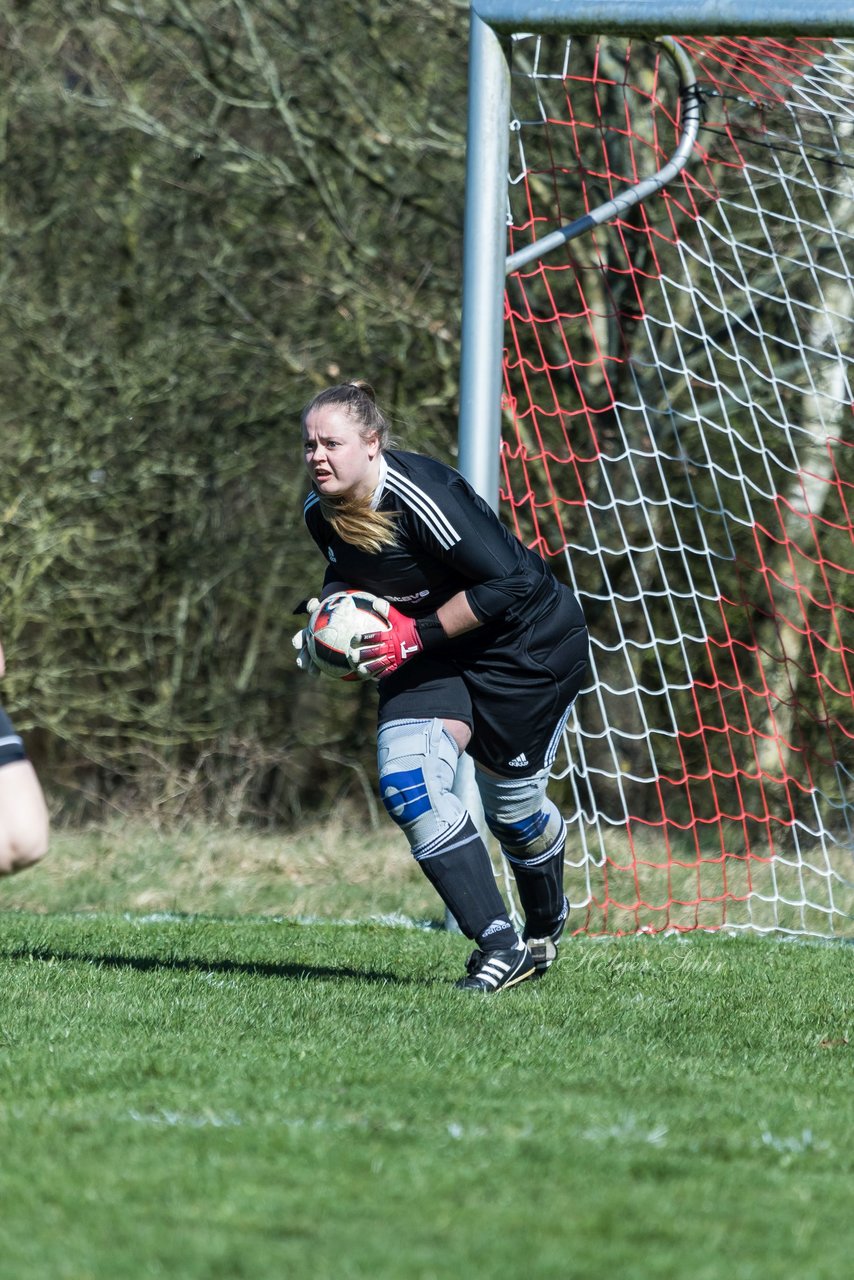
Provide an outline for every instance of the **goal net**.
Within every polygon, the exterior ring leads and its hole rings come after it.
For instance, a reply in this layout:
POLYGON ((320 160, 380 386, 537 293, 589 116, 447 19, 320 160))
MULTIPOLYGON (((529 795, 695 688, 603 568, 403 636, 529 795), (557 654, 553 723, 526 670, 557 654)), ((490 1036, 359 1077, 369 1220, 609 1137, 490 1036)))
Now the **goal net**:
MULTIPOLYGON (((579 593, 593 637, 590 679, 572 715, 554 786, 571 821, 566 876, 577 928, 593 933, 735 928, 818 936, 851 935, 854 894, 854 319, 854 42, 829 39, 681 38, 702 94, 702 117, 691 160, 670 184, 634 208, 507 276, 501 478, 501 515, 579 593)), ((523 34, 512 39, 508 254, 537 241, 665 165, 680 136, 679 84, 673 65, 653 41, 523 34)))

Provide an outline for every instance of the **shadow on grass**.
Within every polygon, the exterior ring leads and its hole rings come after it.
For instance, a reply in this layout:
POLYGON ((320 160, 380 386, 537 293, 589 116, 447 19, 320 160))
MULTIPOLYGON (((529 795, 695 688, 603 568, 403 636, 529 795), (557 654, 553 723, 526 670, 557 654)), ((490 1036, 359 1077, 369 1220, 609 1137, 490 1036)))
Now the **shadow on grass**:
POLYGON ((131 968, 139 971, 162 970, 174 970, 188 972, 238 974, 291 980, 348 978, 366 982, 389 984, 412 985, 412 980, 389 973, 343 967, 247 962, 227 960, 207 960, 196 958, 164 958, 145 955, 125 956, 117 954, 90 954, 44 947, 19 947, 0 952, 3 959, 77 963, 107 968, 131 968))

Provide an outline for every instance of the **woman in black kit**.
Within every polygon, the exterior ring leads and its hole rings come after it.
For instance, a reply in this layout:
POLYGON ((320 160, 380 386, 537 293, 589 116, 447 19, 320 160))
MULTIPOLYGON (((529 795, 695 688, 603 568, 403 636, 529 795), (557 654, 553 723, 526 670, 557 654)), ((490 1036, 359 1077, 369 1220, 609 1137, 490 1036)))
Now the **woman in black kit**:
MULTIPOLYGON (((389 427, 367 382, 331 386, 314 397, 302 413, 304 456, 312 487, 304 507, 308 530, 329 564, 320 596, 355 587, 380 596, 391 629, 362 636, 352 656, 362 674, 378 680, 378 758, 380 791, 386 810, 407 836, 414 857, 465 934, 477 943, 457 988, 492 993, 544 973, 554 961, 569 909, 562 885, 566 823, 545 790, 562 731, 587 669, 588 637, 583 614, 574 594, 556 579, 542 559, 513 536, 458 471, 434 459, 389 447, 389 427), (521 939, 511 922, 484 843, 472 819, 452 790, 460 752, 471 755, 486 821, 512 868, 525 921, 521 939)), ((302 631, 293 638, 301 668, 311 662, 302 631)))

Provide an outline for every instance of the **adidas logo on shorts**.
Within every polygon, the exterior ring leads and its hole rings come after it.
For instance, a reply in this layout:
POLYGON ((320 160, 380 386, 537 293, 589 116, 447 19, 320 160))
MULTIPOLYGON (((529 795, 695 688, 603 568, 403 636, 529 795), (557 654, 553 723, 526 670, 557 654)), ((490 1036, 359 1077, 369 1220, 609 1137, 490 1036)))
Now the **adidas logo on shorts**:
POLYGON ((528 761, 524 751, 514 758, 508 761, 508 766, 513 767, 523 767, 528 766, 528 761))

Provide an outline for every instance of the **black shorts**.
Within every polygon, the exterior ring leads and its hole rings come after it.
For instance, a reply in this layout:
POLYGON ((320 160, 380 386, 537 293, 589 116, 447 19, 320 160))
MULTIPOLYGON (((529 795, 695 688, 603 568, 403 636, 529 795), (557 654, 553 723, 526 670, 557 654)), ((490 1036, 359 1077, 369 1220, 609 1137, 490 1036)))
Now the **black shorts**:
POLYGON ((0 705, 0 766, 26 759, 26 755, 21 737, 16 734, 9 718, 4 709, 0 705))
POLYGON ((478 649, 471 632, 464 659, 438 652, 422 654, 379 682, 379 725, 398 719, 457 719, 472 728, 472 738, 467 750, 476 762, 502 777, 528 777, 553 763, 568 712, 580 689, 587 669, 589 641, 583 613, 571 590, 562 586, 555 606, 545 617, 508 637, 488 640, 478 649))

